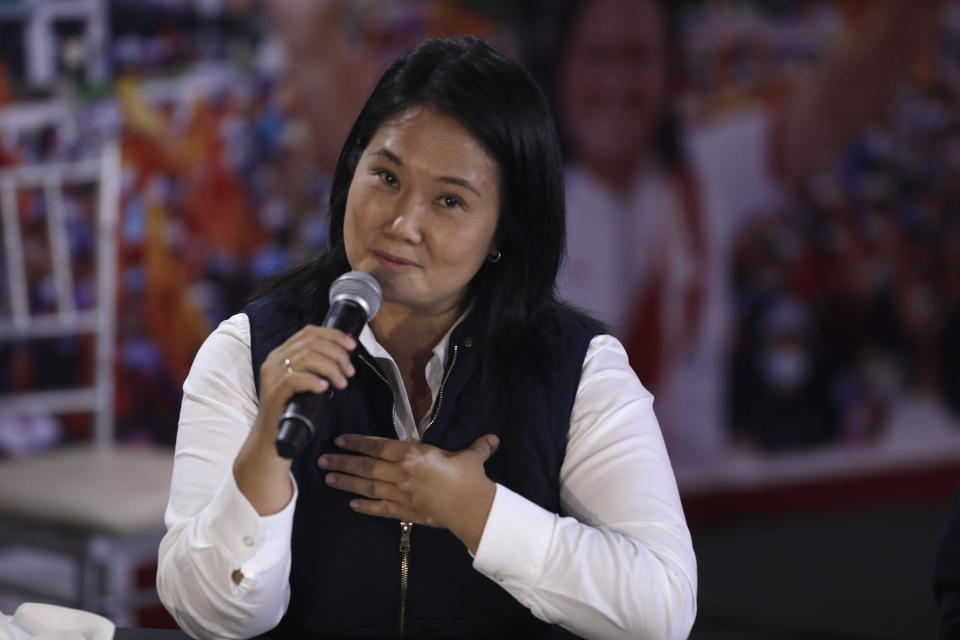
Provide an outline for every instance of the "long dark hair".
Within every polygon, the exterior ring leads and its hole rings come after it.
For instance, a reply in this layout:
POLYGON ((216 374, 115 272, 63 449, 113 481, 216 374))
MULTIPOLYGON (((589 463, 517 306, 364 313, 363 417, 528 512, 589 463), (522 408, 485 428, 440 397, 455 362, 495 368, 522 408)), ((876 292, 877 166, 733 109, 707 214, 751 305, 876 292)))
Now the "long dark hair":
POLYGON ((343 232, 347 196, 359 159, 374 134, 387 119, 413 106, 428 106, 456 119, 476 138, 498 165, 500 178, 500 214, 494 240, 503 257, 496 263, 485 262, 468 286, 464 302, 471 306, 479 337, 492 349, 506 351, 523 342, 541 310, 555 302, 555 280, 565 247, 565 211, 561 151, 556 131, 545 97, 535 81, 523 68, 475 37, 458 37, 428 40, 391 64, 378 82, 356 120, 340 152, 331 187, 329 246, 318 258, 277 278, 264 291, 269 294, 292 293, 284 298, 299 306, 307 321, 319 321, 327 309, 326 293, 333 280, 350 268, 344 247, 343 232))

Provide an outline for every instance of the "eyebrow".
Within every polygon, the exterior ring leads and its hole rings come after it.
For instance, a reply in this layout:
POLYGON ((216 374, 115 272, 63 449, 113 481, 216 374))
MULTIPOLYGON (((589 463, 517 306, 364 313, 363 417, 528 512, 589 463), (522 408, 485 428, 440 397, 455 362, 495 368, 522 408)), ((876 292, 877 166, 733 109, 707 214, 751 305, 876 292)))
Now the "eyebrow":
POLYGON ((463 187, 471 191, 481 198, 484 196, 468 181, 464 179, 455 177, 443 176, 438 178, 438 181, 456 185, 463 187))
MULTIPOLYGON (((466 179, 449 176, 442 176, 437 178, 438 181, 445 183, 457 185, 465 188, 473 192, 479 197, 483 197, 481 193, 466 179)), ((375 151, 372 155, 384 157, 399 166, 404 166, 403 161, 394 153, 384 148, 375 151)))
POLYGON ((397 156, 392 152, 384 148, 383 148, 373 152, 373 155, 382 156, 388 159, 398 165, 403 167, 403 161, 397 156))

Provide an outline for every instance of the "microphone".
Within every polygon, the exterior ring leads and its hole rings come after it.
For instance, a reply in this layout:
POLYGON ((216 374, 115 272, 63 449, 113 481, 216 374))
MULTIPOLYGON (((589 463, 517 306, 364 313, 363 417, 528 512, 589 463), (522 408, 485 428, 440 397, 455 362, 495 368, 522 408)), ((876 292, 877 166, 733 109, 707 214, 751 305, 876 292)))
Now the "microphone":
MULTIPOLYGON (((378 282, 369 274, 357 271, 350 271, 337 278, 330 287, 329 295, 330 307, 321 326, 338 329, 357 339, 364 325, 379 312, 382 300, 382 293, 378 282)), ((278 454, 283 458, 292 459, 314 436, 316 431, 312 419, 334 393, 332 387, 323 393, 299 392, 291 397, 280 420, 278 436, 275 443, 278 454)))

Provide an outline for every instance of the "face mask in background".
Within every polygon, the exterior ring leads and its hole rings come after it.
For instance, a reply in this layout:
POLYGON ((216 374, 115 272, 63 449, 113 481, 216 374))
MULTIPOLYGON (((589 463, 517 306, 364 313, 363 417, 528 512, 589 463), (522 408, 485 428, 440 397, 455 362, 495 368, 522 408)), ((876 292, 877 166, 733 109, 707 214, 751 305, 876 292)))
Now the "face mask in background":
POLYGON ((762 356, 761 364, 764 377, 773 389, 780 392, 787 392, 794 391, 804 384, 808 377, 811 366, 810 356, 806 349, 792 346, 777 346, 768 348, 762 356))

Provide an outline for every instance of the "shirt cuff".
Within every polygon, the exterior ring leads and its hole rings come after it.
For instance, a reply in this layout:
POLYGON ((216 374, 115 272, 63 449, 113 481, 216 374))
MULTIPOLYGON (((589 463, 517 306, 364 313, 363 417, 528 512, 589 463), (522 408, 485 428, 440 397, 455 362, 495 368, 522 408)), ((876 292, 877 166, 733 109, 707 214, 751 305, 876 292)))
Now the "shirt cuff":
POLYGON ((504 586, 526 589, 535 587, 542 572, 548 547, 558 516, 505 487, 497 483, 495 496, 477 550, 473 564, 474 569, 504 586))
POLYGON ((262 517, 240 490, 231 471, 214 496, 205 513, 201 527, 208 532, 210 543, 220 550, 231 567, 243 568, 245 575, 251 576, 260 568, 274 564, 290 551, 294 511, 298 494, 297 484, 290 475, 293 493, 289 502, 280 512, 262 517))

